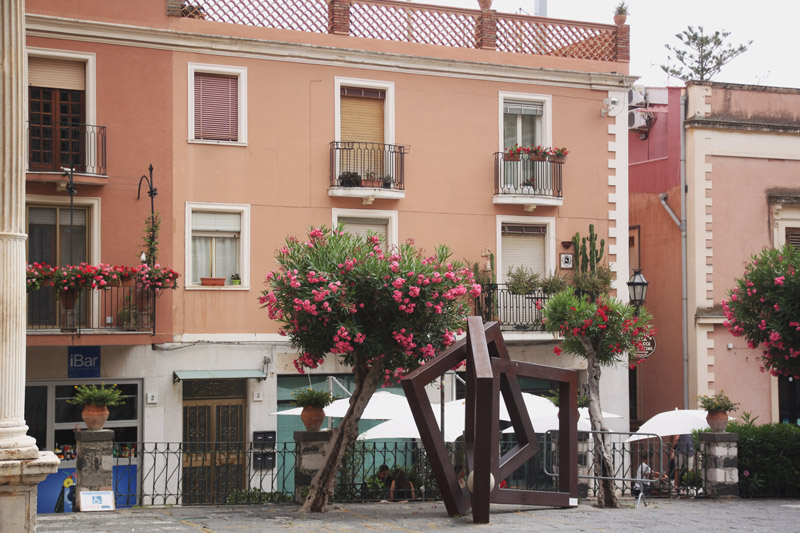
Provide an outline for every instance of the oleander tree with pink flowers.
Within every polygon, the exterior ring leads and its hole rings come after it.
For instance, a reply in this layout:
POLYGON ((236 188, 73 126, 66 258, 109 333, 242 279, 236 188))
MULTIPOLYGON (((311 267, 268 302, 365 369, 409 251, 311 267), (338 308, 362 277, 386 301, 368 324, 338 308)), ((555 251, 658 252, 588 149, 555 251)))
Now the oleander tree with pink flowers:
POLYGON ((303 511, 322 512, 330 500, 341 458, 358 433, 358 422, 369 400, 378 387, 395 381, 437 355, 440 350, 454 343, 457 335, 462 332, 470 309, 470 299, 480 295, 480 285, 474 282, 472 272, 458 261, 452 261, 447 247, 438 247, 432 255, 427 255, 410 241, 388 250, 377 236, 363 237, 345 233, 341 226, 333 230, 323 227, 310 229, 305 242, 290 236, 275 257, 280 268, 269 273, 260 299, 270 318, 281 324, 280 333, 288 337, 299 355, 294 363, 299 372, 318 367, 327 357, 335 357, 352 368, 357 383, 348 412, 332 433, 325 464, 311 484, 303 511))
POLYGON ((735 281, 735 285, 729 292, 729 299, 722 300, 723 312, 726 318, 724 324, 734 336, 744 337, 751 349, 762 348, 762 370, 774 376, 785 376, 800 380, 800 274, 800 250, 788 244, 781 248, 767 249, 752 257, 741 277, 735 281))

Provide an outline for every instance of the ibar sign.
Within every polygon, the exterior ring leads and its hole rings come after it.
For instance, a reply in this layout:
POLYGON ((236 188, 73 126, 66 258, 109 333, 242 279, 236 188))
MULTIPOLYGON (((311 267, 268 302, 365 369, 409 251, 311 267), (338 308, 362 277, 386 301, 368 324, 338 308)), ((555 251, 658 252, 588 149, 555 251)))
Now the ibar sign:
POLYGON ((68 348, 68 378, 100 378, 100 346, 73 346, 68 348))

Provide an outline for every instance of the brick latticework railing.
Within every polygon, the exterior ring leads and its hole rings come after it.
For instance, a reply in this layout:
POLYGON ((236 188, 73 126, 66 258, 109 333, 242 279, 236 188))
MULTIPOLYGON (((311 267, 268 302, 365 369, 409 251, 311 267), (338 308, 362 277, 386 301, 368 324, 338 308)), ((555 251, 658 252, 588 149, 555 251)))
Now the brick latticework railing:
POLYGON ((474 48, 524 54, 544 55, 603 61, 629 61, 629 27, 585 23, 509 14, 499 14, 493 10, 475 10, 419 5, 390 0, 257 0, 249 2, 231 2, 227 0, 167 0, 167 15, 246 25, 282 29, 463 48, 474 48))

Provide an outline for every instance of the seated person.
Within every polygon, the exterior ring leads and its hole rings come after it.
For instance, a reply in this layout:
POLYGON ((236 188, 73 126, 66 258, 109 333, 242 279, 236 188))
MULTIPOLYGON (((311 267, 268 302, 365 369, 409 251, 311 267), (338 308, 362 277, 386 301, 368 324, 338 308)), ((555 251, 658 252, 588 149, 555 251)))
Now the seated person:
POLYGON ((407 501, 410 499, 415 499, 415 492, 413 483, 408 479, 405 472, 401 469, 397 469, 394 473, 390 488, 390 500, 407 501))
POLYGON ((633 493, 634 497, 638 497, 641 492, 644 492, 645 496, 650 496, 652 489, 652 482, 648 480, 662 477, 660 473, 652 470, 648 463, 650 458, 646 455, 642 457, 642 462, 638 468, 635 476, 636 480, 633 487, 633 493))
POLYGON ((380 490, 383 497, 387 494, 391 494, 391 487, 393 483, 393 478, 390 474, 389 467, 383 463, 379 468, 377 475, 380 481, 381 485, 380 490))

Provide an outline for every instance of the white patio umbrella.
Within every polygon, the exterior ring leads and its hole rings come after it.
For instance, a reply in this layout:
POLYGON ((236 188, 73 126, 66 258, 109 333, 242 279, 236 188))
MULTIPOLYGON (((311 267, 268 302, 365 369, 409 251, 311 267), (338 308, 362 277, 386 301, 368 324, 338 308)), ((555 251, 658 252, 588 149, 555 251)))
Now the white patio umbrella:
MULTIPOLYGON (((554 414, 558 414, 558 407, 553 404, 549 399, 529 393, 521 393, 528 413, 531 418, 539 416, 554 414)), ((500 403, 499 416, 500 420, 511 421, 505 403, 501 396, 500 403)))
POLYGON ((697 409, 693 410, 682 410, 677 409, 660 413, 647 420, 637 431, 640 435, 635 434, 626 441, 630 442, 650 438, 654 435, 663 436, 690 434, 696 429, 701 430, 709 427, 706 421, 706 411, 697 409))
MULTIPOLYGON (((374 393, 367 405, 360 419, 367 420, 389 420, 406 415, 411 416, 410 409, 406 397, 386 391, 379 391, 374 393)), ((326 416, 343 418, 349 408, 350 398, 343 398, 333 402, 328 406, 324 408, 326 416)), ((280 415, 300 415, 302 408, 299 407, 273 413, 280 415)))
MULTIPOLYGON (((543 433, 547 431, 555 431, 559 430, 559 418, 557 414, 549 414, 530 418, 534 429, 538 433, 543 433)), ((591 425, 588 418, 578 418, 577 426, 577 430, 585 432, 591 431, 591 425)), ((503 430, 503 433, 514 433, 514 427, 510 427, 503 430)))
MULTIPOLYGON (((391 439, 406 438, 420 439, 420 435, 413 415, 409 411, 407 414, 394 418, 376 426, 358 435, 359 440, 391 439)), ((463 434, 465 425, 464 413, 465 409, 465 400, 457 400, 445 403, 445 441, 453 442, 463 434)), ((432 408, 437 427, 440 427, 440 404, 432 404, 432 408)))

